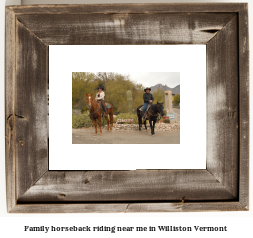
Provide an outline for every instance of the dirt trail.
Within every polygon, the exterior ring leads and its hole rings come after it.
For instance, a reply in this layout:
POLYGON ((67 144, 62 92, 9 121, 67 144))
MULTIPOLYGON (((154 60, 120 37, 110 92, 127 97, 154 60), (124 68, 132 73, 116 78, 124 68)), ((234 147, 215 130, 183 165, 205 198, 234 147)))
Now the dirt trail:
POLYGON ((83 128, 79 129, 72 129, 72 143, 75 144, 180 144, 180 130, 174 131, 155 131, 155 135, 151 136, 150 130, 147 131, 143 129, 142 131, 134 130, 124 130, 116 131, 118 130, 109 131, 103 130, 103 132, 100 136, 98 129, 98 134, 94 136, 94 128, 83 128))

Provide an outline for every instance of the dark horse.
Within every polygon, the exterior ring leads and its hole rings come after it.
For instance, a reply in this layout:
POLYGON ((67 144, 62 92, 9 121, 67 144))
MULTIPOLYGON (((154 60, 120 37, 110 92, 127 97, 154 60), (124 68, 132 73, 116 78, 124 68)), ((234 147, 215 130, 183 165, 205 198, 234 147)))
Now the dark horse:
MULTIPOLYGON (((154 130, 155 128, 155 124, 159 115, 164 116, 163 107, 163 103, 156 102, 158 103, 156 104, 152 104, 146 112, 147 118, 149 121, 151 130, 151 134, 153 135, 155 134, 154 130)), ((144 105, 142 105, 137 108, 137 113, 139 124, 139 131, 141 131, 142 123, 142 111, 140 111, 140 108, 144 105)), ((144 124, 146 130, 147 130, 146 121, 145 119, 144 124)))
POLYGON ((87 94, 86 92, 86 98, 87 104, 90 110, 90 117, 92 120, 95 126, 95 136, 97 133, 97 124, 96 120, 98 120, 99 125, 100 129, 100 134, 102 134, 101 123, 101 117, 105 117, 105 118, 107 122, 107 131, 112 130, 113 124, 113 109, 112 105, 108 103, 111 107, 107 109, 108 114, 110 117, 110 127, 109 125, 109 121, 108 116, 106 116, 102 115, 102 110, 99 105, 97 101, 93 98, 93 93, 91 94, 87 94))

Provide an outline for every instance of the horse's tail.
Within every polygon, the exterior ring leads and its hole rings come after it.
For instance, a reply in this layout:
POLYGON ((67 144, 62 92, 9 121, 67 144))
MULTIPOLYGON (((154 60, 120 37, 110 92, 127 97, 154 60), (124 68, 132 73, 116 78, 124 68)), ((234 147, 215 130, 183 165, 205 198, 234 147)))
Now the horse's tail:
POLYGON ((110 115, 110 123, 113 128, 113 111, 110 115))
POLYGON ((111 104, 109 102, 108 104, 112 107, 109 108, 108 113, 110 117, 110 123, 113 128, 113 108, 111 104))
POLYGON ((137 117, 141 117, 141 111, 139 109, 144 105, 140 105, 137 109, 136 112, 137 110, 137 117))

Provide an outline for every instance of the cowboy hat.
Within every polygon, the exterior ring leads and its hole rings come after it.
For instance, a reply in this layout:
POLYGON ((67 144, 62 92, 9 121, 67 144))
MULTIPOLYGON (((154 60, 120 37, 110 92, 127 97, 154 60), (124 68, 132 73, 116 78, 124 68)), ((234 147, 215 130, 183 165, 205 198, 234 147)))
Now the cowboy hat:
POLYGON ((151 88, 148 88, 148 87, 144 89, 145 93, 146 91, 147 90, 151 91, 151 88))
POLYGON ((98 91, 99 89, 100 87, 103 91, 104 90, 104 86, 100 84, 99 85, 97 89, 98 91))

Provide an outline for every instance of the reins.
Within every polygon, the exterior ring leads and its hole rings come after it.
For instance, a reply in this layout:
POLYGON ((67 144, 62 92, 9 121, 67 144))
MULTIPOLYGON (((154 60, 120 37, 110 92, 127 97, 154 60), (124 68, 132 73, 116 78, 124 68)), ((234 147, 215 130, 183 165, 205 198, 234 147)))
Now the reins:
POLYGON ((148 115, 155 116, 161 115, 159 114, 161 113, 159 107, 158 108, 159 112, 155 114, 154 113, 151 109, 151 105, 147 112, 150 114, 148 115), (154 114, 152 114, 148 111, 151 110, 151 112, 154 114))
MULTIPOLYGON (((94 116, 93 115, 101 109, 99 105, 98 109, 93 112, 90 111, 90 115, 89 113, 90 118, 94 116)), ((91 107, 93 106, 88 106, 90 109, 91 111, 91 107)))
POLYGON ((101 109, 99 107, 98 109, 91 113, 90 111, 90 116, 94 114, 99 110, 101 109))

